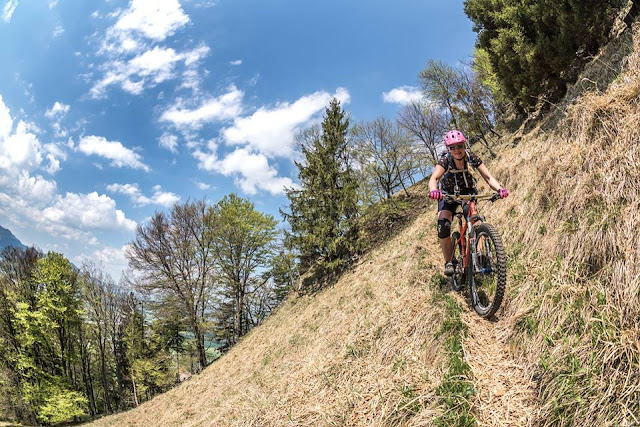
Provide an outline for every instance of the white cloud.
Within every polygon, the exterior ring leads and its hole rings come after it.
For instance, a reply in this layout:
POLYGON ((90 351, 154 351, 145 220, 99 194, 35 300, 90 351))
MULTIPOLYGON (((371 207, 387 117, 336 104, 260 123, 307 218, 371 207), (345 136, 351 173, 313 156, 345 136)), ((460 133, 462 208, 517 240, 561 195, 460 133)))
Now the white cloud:
POLYGON ((3 175, 0 179, 0 188, 17 200, 20 200, 41 206, 46 206, 55 196, 57 185, 55 181, 48 180, 39 175, 32 176, 26 171, 21 171, 13 174, 3 175))
POLYGON ((285 186, 290 187, 294 186, 292 180, 287 177, 279 177, 278 172, 275 168, 269 165, 267 157, 262 154, 253 152, 245 148, 239 148, 229 154, 223 160, 218 160, 214 144, 210 144, 208 153, 198 150, 194 151, 194 155, 199 161, 199 168, 208 171, 218 172, 226 176, 233 176, 237 185, 247 194, 256 194, 258 190, 265 190, 274 195, 283 194, 285 186))
MULTIPOLYGON (((36 169, 40 164, 42 160, 41 145, 36 136, 32 133, 28 132, 26 122, 20 121, 17 126, 15 133, 11 134, 11 127, 5 128, 6 124, 0 123, 0 169, 19 171, 26 170, 30 171, 36 169)), ((0 98, 0 115, 4 105, 0 98)), ((0 117, 1 121, 4 120, 0 117)))
MULTIPOLYGON (((53 174, 60 170, 60 159, 66 159, 65 147, 61 144, 41 144, 34 133, 36 128, 24 121, 19 121, 15 127, 9 110, 0 97, 0 216, 9 223, 20 228, 30 228, 68 239, 80 239, 87 241, 91 238, 93 229, 124 230, 130 232, 135 228, 135 222, 127 219, 123 212, 115 208, 115 202, 106 196, 98 196, 97 193, 81 194, 68 193, 64 196, 57 194, 57 185, 55 181, 46 179, 34 171, 41 169, 53 174), (46 164, 42 164, 46 157, 46 164)), ((52 114, 58 115, 68 111, 62 103, 51 108, 52 114)))
POLYGON ((416 102, 420 101, 424 99, 422 92, 419 88, 408 86, 404 86, 395 88, 388 92, 383 92, 383 100, 387 103, 408 104, 412 102, 416 102))
POLYGON ((57 25, 54 30, 53 32, 53 36, 54 38, 59 36, 63 34, 64 32, 65 31, 63 26, 61 25, 57 25))
POLYGON ((146 88, 153 87, 162 82, 176 77, 175 67, 179 62, 183 62, 187 68, 185 76, 186 81, 185 86, 191 87, 198 86, 199 77, 194 78, 193 73, 189 73, 196 64, 209 53, 210 49, 204 45, 184 53, 179 53, 171 48, 163 48, 156 46, 152 49, 144 52, 127 61, 120 60, 108 61, 103 67, 105 74, 102 79, 96 82, 90 90, 92 97, 97 98, 103 97, 108 87, 112 85, 120 85, 123 90, 133 94, 140 94, 146 88))
POLYGON ((289 157, 293 155, 294 137, 297 130, 308 125, 315 120, 335 96, 343 105, 350 101, 349 91, 339 87, 334 95, 323 91, 304 96, 293 103, 281 103, 270 109, 262 107, 250 116, 246 117, 236 118, 232 126, 223 130, 222 135, 227 144, 234 145, 242 145, 247 144, 258 152, 268 156, 276 156, 289 157))
POLYGON ((211 185, 201 182, 196 182, 197 187, 201 190, 207 190, 211 188, 211 185))
POLYGON ((57 117, 64 116, 70 111, 70 106, 56 101, 52 107, 45 112, 45 117, 49 118, 53 118, 57 117))
POLYGON ((53 225, 58 225, 69 228, 70 224, 82 230, 107 230, 111 231, 118 230, 134 231, 136 227, 136 222, 126 218, 123 211, 116 209, 116 205, 114 200, 105 195, 99 195, 96 191, 88 194, 67 193, 64 197, 58 195, 56 200, 53 204, 42 211, 42 215, 43 219, 53 225))
POLYGON ((178 0, 131 0, 129 8, 120 14, 118 20, 113 29, 119 32, 130 32, 137 33, 156 42, 162 41, 189 22, 189 17, 184 13, 178 0))
POLYGON ((101 267, 115 279, 117 280, 121 274, 128 266, 127 252, 129 249, 129 245, 125 245, 119 248, 111 247, 109 246, 99 250, 96 250, 89 255, 85 254, 80 255, 74 258, 74 261, 77 265, 88 264, 92 263, 101 267))
POLYGON ((17 0, 8 0, 5 5, 3 9, 2 17, 5 22, 9 23, 13 15, 13 14, 19 3, 19 1, 17 0))
POLYGON ((52 9, 57 5, 59 0, 49 0, 48 5, 50 9, 52 9))
POLYGON ((47 154, 47 158, 49 162, 49 164, 45 169, 48 173, 52 175, 56 173, 61 169, 60 165, 60 161, 51 154, 47 154))
POLYGON ((238 66, 236 65, 240 65, 244 62, 240 59, 236 60, 230 61, 230 64, 233 65, 238 66))
POLYGON ((113 193, 123 194, 129 197, 134 204, 138 206, 142 206, 152 204, 169 207, 180 201, 180 196, 170 192, 164 192, 159 185, 153 186, 154 193, 151 198, 144 196, 139 188, 138 184, 112 184, 107 186, 107 190, 113 193))
POLYGON ((118 141, 109 141, 103 137, 91 135, 82 138, 77 149, 87 155, 96 155, 111 160, 111 165, 117 167, 129 167, 135 169, 141 169, 149 173, 150 168, 141 161, 141 156, 132 150, 125 147, 118 141))
POLYGON ((230 119, 238 116, 242 110, 242 100, 244 92, 232 85, 228 88, 228 92, 216 98, 212 98, 203 102, 200 106, 194 109, 183 108, 181 105, 175 106, 164 112, 160 118, 160 121, 169 122, 178 127, 184 127, 199 128, 203 123, 230 119))
POLYGON ((173 153, 177 153, 178 152, 177 148, 178 144, 178 138, 177 136, 172 134, 164 133, 159 139, 159 145, 164 148, 167 149, 173 153))
POLYGON ((3 100, 0 94, 0 140, 3 140, 9 136, 12 130, 13 126, 13 120, 11 117, 9 108, 4 104, 3 100))

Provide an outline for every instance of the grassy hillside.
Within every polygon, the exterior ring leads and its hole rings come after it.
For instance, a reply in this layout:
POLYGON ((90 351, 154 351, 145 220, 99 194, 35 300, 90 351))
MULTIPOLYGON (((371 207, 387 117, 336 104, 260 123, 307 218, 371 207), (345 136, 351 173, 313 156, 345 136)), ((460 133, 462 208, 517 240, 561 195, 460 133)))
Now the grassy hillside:
MULTIPOLYGON (((509 255, 507 296, 495 322, 484 321, 475 316, 463 297, 442 285, 441 258, 435 235, 435 206, 419 197, 412 199, 422 211, 407 227, 366 255, 334 285, 314 295, 290 298, 261 326, 255 329, 225 356, 190 381, 130 412, 96 421, 97 426, 246 425, 260 426, 313 425, 640 425, 640 238, 636 226, 640 201, 640 37, 636 30, 625 70, 604 93, 594 91, 582 97, 553 132, 541 127, 504 138, 499 156, 488 167, 513 193, 508 199, 480 209, 501 231, 509 255)), ((424 185, 411 191, 424 196, 424 185)))
POLYGON ((291 297, 261 326, 255 329, 227 354, 189 382, 143 405, 136 410, 100 421, 95 425, 164 425, 348 425, 395 424, 410 420, 416 424, 427 424, 441 413, 436 389, 448 366, 442 344, 453 332, 436 333, 442 324, 444 309, 433 303, 435 285, 429 285, 435 271, 424 263, 426 241, 433 242, 433 215, 419 217, 398 236, 361 259, 359 263, 333 286, 312 296, 291 297))

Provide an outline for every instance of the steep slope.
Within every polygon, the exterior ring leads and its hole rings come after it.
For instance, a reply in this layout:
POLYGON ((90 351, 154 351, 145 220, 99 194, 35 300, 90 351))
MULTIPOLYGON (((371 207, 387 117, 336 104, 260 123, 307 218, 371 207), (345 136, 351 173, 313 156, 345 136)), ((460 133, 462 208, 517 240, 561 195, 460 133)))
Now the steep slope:
POLYGON ((334 285, 314 295, 288 299, 264 324, 254 330, 227 354, 189 382, 130 412, 103 420, 95 425, 274 425, 349 425, 394 424, 410 420, 413 425, 428 424, 439 412, 434 391, 446 366, 439 341, 434 334, 441 320, 443 310, 431 304, 433 288, 428 282, 435 272, 424 264, 425 242, 432 242, 434 222, 432 213, 420 217, 395 238, 366 256, 334 285))
POLYGON ((507 200, 480 209, 500 230, 509 255, 507 295, 495 323, 481 320, 471 312, 463 295, 454 294, 442 283, 440 254, 435 237, 434 205, 430 204, 408 227, 367 255, 334 285, 312 296, 288 299, 279 310, 220 360, 187 383, 130 412, 99 420, 95 425, 113 426, 230 425, 278 426, 285 425, 533 425, 640 425, 640 241, 636 225, 640 203, 640 39, 636 28, 633 34, 633 48, 624 70, 606 92, 590 91, 568 109, 567 116, 553 132, 540 128, 505 137, 498 159, 488 162, 492 173, 513 192, 507 200))
MULTIPOLYGON (((504 144, 502 158, 492 165, 492 170, 514 193, 505 203, 497 204, 490 218, 501 230, 510 257, 508 298, 500 315, 514 318, 514 327, 507 342, 528 361, 528 376, 535 378, 542 407, 535 420, 540 425, 640 425, 640 240, 637 230, 638 211, 640 207, 640 51, 640 35, 636 24, 632 35, 633 48, 625 63, 624 71, 605 92, 593 91, 586 94, 568 110, 566 118, 553 133, 538 128, 525 135, 516 144, 504 144)), ((606 57, 598 57, 600 66, 608 66, 606 57)))

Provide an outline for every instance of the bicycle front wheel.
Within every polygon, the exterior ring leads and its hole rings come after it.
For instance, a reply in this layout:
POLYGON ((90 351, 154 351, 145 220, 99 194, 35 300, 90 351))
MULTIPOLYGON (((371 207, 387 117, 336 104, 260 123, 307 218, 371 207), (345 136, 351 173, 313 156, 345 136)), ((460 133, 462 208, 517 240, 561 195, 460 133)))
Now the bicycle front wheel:
POLYGON ((495 228, 491 224, 483 223, 476 226, 476 262, 472 263, 473 277, 473 283, 472 290, 475 294, 471 299, 475 301, 474 308, 479 315, 485 318, 489 318, 495 314, 499 308, 502 302, 506 286, 506 254, 500 236, 495 228))

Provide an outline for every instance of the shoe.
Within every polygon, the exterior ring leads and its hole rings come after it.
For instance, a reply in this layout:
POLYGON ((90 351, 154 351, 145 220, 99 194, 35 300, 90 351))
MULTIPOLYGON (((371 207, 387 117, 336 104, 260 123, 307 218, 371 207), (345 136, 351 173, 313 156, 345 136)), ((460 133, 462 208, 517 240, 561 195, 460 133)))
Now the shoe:
POLYGON ((455 270, 454 269, 453 263, 450 261, 445 264, 444 274, 447 276, 451 276, 453 275, 455 270))

